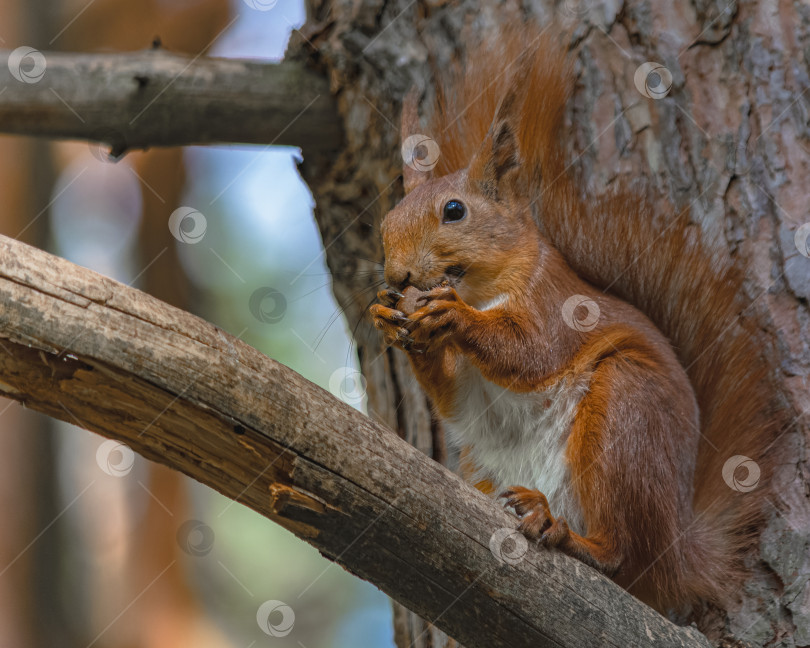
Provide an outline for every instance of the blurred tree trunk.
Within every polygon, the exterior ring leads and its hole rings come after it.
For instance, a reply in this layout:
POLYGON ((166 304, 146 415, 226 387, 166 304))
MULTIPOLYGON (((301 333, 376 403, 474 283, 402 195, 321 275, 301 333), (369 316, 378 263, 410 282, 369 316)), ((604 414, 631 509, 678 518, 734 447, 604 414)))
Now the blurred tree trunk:
MULTIPOLYGON (((128 571, 117 580, 115 599, 132 604, 124 615, 105 631, 101 642, 105 645, 128 645, 141 648, 157 648, 194 645, 225 646, 230 644, 207 618, 189 580, 189 563, 177 538, 178 529, 192 514, 188 491, 188 477, 150 461, 145 482, 150 494, 142 492, 144 511, 135 525, 133 542, 127 544, 132 554, 125 560, 128 571)), ((65 37, 66 48, 78 51, 143 50, 157 37, 168 50, 197 56, 204 53, 231 21, 231 10, 228 0, 204 0, 176 5, 155 0, 133 3, 116 0, 96 0, 84 17, 65 37)), ((162 148, 132 154, 129 160, 139 180, 142 201, 140 226, 137 243, 138 288, 178 308, 193 310, 190 283, 180 263, 175 242, 167 226, 169 215, 180 206, 186 179, 183 148, 162 148)), ((106 617, 110 611, 103 607, 102 614, 106 617)))
MULTIPOLYGON (((577 48, 578 82, 569 113, 574 154, 594 190, 599 192, 619 177, 648 176, 657 190, 682 208, 689 208, 694 221, 718 251, 745 265, 753 308, 778 355, 787 406, 797 413, 808 410, 810 261, 798 253, 793 233, 810 219, 805 205, 810 169, 808 51, 810 44, 810 7, 800 0, 671 3, 666 0, 615 3, 604 0, 518 1, 308 0, 308 21, 291 42, 287 58, 310 58, 333 81, 346 133, 346 146, 337 161, 305 160, 301 171, 316 196, 318 222, 334 277, 334 291, 356 332, 361 367, 368 379, 369 414, 433 457, 446 458, 441 434, 402 354, 384 347, 362 312, 374 295, 362 271, 383 260, 378 228, 383 215, 402 196, 398 130, 401 99, 413 84, 432 95, 432 69, 445 69, 480 34, 531 14, 544 25, 554 16, 572 31, 577 48), (672 87, 664 99, 644 97, 634 81, 637 68, 648 61, 660 63, 672 74, 672 87)), ((774 501, 759 557, 740 606, 726 613, 706 608, 695 615, 698 625, 713 640, 741 638, 753 645, 810 645, 810 508, 808 504, 807 421, 797 417, 778 476, 781 501, 774 501)), ((395 633, 398 646, 452 646, 436 631, 395 604, 395 633)))
MULTIPOLYGON (((38 532, 36 511, 38 494, 36 486, 36 474, 32 467, 36 461, 36 437, 29 431, 35 424, 36 414, 16 406, 12 400, 0 399, 0 509, 4 510, 5 520, 0 535, 0 645, 26 648, 35 645, 35 596, 32 584, 32 553, 24 550, 38 532)), ((9 236, 17 236, 26 225, 23 215, 33 215, 33 193, 30 181, 32 151, 31 141, 20 138, 1 138, 0 143, 0 174, 4 179, 5 187, 0 196, 0 232, 9 236)), ((1 37, 7 41, 18 36, 21 30, 21 4, 15 0, 0 0, 0 13, 5 17, 1 37)))
MULTIPOLYGON (((0 398, 0 506, 7 517, 0 533, 0 645, 25 647, 51 644, 58 639, 70 643, 82 634, 83 617, 80 612, 71 618, 62 613, 60 602, 59 578, 69 554, 62 550, 64 520, 59 514, 65 503, 60 500, 56 478, 56 444, 53 432, 54 421, 18 407, 0 398)), ((0 232, 41 248, 46 244, 48 233, 47 211, 55 176, 49 142, 7 138, 0 140, 0 177, 5 178, 0 197, 0 232)), ((0 42, 16 47, 23 44, 43 48, 47 45, 52 13, 43 1, 0 0, 0 42)))
MULTIPOLYGON (((34 551, 26 551, 26 547, 41 530, 37 513, 39 498, 37 472, 39 439, 34 430, 46 419, 15 405, 13 401, 0 398, 0 507, 4 512, 4 523, 0 532, 0 645, 27 647, 35 645, 35 616, 37 608, 32 576, 34 559, 34 551)), ((32 150, 31 141, 5 138, 0 143, 0 174, 5 179, 6 187, 0 195, 0 233, 15 236, 27 225, 21 216, 36 214, 31 203, 34 195, 30 181, 32 150)))

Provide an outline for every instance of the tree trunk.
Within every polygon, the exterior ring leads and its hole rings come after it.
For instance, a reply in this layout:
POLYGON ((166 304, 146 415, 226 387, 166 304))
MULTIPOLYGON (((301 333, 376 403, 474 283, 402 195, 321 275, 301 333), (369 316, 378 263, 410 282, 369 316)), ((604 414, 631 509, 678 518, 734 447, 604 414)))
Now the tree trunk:
MULTIPOLYGON (((362 315, 375 290, 362 271, 377 268, 382 259, 379 226, 382 217, 402 195, 399 120, 401 99, 412 85, 433 92, 433 69, 445 69, 480 34, 532 15, 544 26, 555 16, 570 32, 576 51, 578 82, 569 109, 572 155, 597 193, 619 178, 648 177, 658 192, 689 212, 709 242, 744 268, 753 309, 779 357, 785 404, 795 419, 777 477, 779 501, 773 501, 759 556, 739 607, 725 613, 707 607, 694 618, 713 641, 741 639, 752 645, 810 645, 810 515, 806 420, 799 414, 808 410, 810 262, 808 258, 806 196, 810 170, 808 51, 810 8, 800 0, 777 2, 644 1, 566 0, 558 2, 403 0, 309 0, 308 23, 293 38, 287 58, 310 58, 332 81, 345 131, 345 147, 333 165, 306 159, 301 171, 315 194, 318 220, 337 296, 355 332, 361 367, 368 379, 369 415, 395 428, 401 436, 435 459, 447 459, 441 434, 402 354, 386 348, 362 315), (671 85, 663 98, 652 98, 663 84, 671 85), (658 63, 666 69, 640 68, 646 62, 658 63)), ((395 633, 398 646, 454 646, 395 605, 395 633)))

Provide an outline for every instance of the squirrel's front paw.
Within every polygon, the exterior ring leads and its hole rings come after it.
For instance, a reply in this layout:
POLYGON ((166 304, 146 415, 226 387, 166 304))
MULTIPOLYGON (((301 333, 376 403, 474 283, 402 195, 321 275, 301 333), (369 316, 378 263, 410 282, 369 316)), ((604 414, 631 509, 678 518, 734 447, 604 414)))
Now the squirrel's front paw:
POLYGON ((440 345, 459 332, 465 321, 465 316, 469 308, 461 299, 454 288, 450 286, 440 286, 423 293, 416 299, 416 310, 408 316, 409 322, 405 325, 418 347, 428 348, 440 345))
POLYGON ((404 326, 410 320, 403 312, 392 307, 403 296, 395 291, 387 289, 379 292, 377 296, 382 303, 372 305, 369 309, 374 326, 382 331, 386 343, 407 351, 412 350, 414 340, 410 333, 404 326))
POLYGON ((509 488, 497 497, 506 499, 505 505, 513 507, 520 520, 519 528, 524 535, 547 546, 558 546, 569 534, 569 529, 565 520, 561 518, 556 518, 551 514, 547 498, 543 493, 534 489, 514 486, 509 488))

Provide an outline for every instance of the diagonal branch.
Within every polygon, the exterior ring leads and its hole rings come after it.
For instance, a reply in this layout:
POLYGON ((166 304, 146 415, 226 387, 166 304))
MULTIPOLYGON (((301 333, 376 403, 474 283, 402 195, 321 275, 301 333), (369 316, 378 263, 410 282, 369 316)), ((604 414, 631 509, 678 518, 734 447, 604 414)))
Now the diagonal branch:
POLYGON ((136 290, 11 239, 0 237, 0 393, 27 406, 124 442, 142 455, 179 470, 282 525, 352 572, 368 580, 469 647, 611 646, 708 647, 708 642, 696 630, 677 627, 590 568, 556 552, 514 544, 515 517, 389 431, 306 380, 214 326, 136 290))
POLYGON ((100 141, 111 145, 115 156, 136 148, 221 143, 276 144, 298 146, 308 153, 330 153, 339 150, 343 130, 327 80, 302 62, 288 61, 277 64, 179 55, 156 49, 131 53, 78 54, 35 51, 22 58, 19 52, 0 51, 0 133, 100 141))

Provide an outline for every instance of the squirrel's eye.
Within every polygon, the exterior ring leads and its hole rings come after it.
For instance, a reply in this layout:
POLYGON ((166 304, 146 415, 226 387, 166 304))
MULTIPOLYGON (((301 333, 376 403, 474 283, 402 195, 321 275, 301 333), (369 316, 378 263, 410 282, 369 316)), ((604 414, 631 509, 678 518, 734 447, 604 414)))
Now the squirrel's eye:
POLYGON ((452 200, 445 204, 443 211, 443 221, 444 223, 461 221, 466 215, 466 207, 460 201, 452 200))

